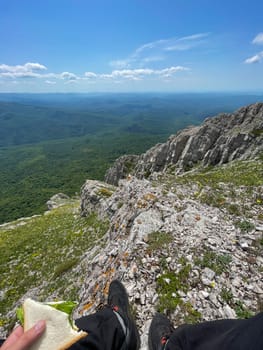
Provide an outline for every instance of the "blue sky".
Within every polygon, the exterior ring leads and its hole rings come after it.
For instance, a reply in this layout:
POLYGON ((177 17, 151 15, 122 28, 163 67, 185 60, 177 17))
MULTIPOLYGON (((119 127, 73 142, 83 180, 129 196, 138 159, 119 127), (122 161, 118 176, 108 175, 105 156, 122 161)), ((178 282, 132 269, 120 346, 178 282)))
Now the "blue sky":
POLYGON ((142 92, 146 91, 173 92, 234 91, 263 92, 263 0, 255 0, 120 0, 0 0, 0 92, 142 92))

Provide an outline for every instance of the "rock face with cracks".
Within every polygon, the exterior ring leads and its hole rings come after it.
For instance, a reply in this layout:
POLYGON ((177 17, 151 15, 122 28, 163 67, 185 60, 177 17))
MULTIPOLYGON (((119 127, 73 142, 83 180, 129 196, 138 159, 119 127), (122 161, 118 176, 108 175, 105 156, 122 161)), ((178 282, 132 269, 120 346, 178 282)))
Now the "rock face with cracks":
POLYGON ((117 159, 113 167, 108 170, 105 177, 105 181, 112 184, 117 185, 119 179, 125 178, 127 172, 123 171, 123 164, 127 163, 130 164, 130 173, 139 178, 144 178, 155 172, 165 171, 169 166, 174 165, 177 173, 189 170, 198 164, 204 166, 213 165, 221 165, 237 159, 244 160, 252 158, 263 151, 263 103, 257 103, 240 109, 234 113, 230 114, 221 114, 215 117, 206 119, 202 125, 185 129, 170 137, 166 143, 156 145, 145 153, 138 157, 129 155, 117 159), (130 162, 130 157, 133 157, 132 162, 130 162))
MULTIPOLYGON (((252 164, 249 160, 256 159, 263 151, 263 103, 259 103, 239 109, 234 114, 223 114, 206 120, 201 126, 188 128, 170 137, 166 143, 157 145, 141 156, 124 156, 117 160, 112 168, 107 171, 105 181, 119 186, 96 210, 104 220, 106 216, 111 222, 104 251, 95 253, 92 262, 88 267, 89 275, 82 289, 81 295, 82 303, 76 315, 94 310, 98 299, 105 299, 110 281, 114 278, 120 278, 127 288, 142 337, 142 347, 147 349, 147 332, 152 317, 157 310, 166 313, 176 325, 214 319, 247 317, 262 310, 263 291, 262 222, 263 181, 257 182, 257 186, 235 186, 231 183, 218 183, 215 190, 208 186, 200 187, 199 181, 172 184, 168 177, 176 177, 195 167, 201 169, 206 166, 221 166, 239 160, 249 169, 252 164)), ((87 202, 89 188, 93 186, 93 181, 87 181, 82 190, 81 199, 87 202)), ((88 215, 87 211, 82 207, 82 215, 88 215)), ((90 213, 93 208, 88 204, 90 213)))
MULTIPOLYGON (((235 225, 236 218, 225 211, 210 206, 193 199, 194 188, 190 186, 181 186, 179 191, 167 191, 164 186, 147 180, 132 177, 119 181, 119 186, 109 198, 97 209, 104 220, 106 215, 110 221, 110 228, 107 234, 107 241, 103 251, 94 251, 88 254, 82 264, 86 264, 87 276, 80 292, 81 304, 75 316, 95 311, 99 299, 105 301, 110 280, 120 278, 126 287, 135 312, 138 326, 142 335, 142 347, 147 349, 147 334, 150 321, 157 310, 164 312, 178 325, 187 322, 193 323, 201 320, 246 317, 259 311, 263 296, 262 270, 263 266, 262 247, 259 243, 262 238, 262 223, 257 218, 260 213, 260 206, 252 213, 254 225, 252 231, 244 232, 235 225)), ((87 181, 82 190, 82 198, 87 198, 86 192, 92 185, 93 181, 87 181)), ((262 185, 258 190, 263 191, 262 185)))

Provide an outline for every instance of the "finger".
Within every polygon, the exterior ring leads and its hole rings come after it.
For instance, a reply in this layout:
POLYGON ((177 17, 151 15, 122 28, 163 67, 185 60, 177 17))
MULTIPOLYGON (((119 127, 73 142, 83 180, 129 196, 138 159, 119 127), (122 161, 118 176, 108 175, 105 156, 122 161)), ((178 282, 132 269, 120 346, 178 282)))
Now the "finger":
POLYGON ((1 350, 4 350, 16 343, 21 336, 22 336, 24 332, 23 333, 23 328, 20 326, 18 326, 9 336, 4 343, 1 348, 1 350))
POLYGON ((45 321, 38 321, 32 328, 27 331, 17 340, 16 344, 12 345, 13 346, 7 349, 8 350, 27 350, 37 339, 41 337, 41 336, 44 332, 46 327, 46 325, 45 321))

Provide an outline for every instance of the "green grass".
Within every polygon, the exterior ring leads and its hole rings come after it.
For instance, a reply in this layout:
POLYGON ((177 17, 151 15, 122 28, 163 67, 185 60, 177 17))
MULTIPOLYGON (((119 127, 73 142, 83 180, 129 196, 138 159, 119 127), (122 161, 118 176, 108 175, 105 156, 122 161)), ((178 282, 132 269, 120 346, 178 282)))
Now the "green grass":
POLYGON ((221 291, 220 295, 223 301, 224 301, 228 304, 231 305, 233 302, 233 295, 230 289, 225 288, 223 287, 221 291))
POLYGON ((190 324, 194 324, 200 321, 202 317, 201 313, 195 309, 189 301, 187 302, 183 301, 179 293, 180 292, 186 293, 191 287, 188 283, 189 275, 191 271, 191 265, 187 263, 186 259, 181 258, 182 266, 179 272, 175 273, 171 271, 167 271, 157 278, 157 290, 159 297, 159 301, 157 307, 158 312, 165 313, 169 315, 179 307, 183 316, 184 314, 184 322, 190 324))
POLYGON ((224 301, 233 308, 236 314, 237 318, 244 319, 250 318, 253 314, 251 311, 246 308, 240 300, 235 300, 233 295, 230 289, 224 288, 222 288, 220 295, 223 301, 224 301))
POLYGON ((170 312, 174 311, 181 302, 181 298, 178 292, 180 291, 187 292, 189 287, 187 283, 188 277, 191 270, 191 265, 186 263, 177 274, 173 272, 169 271, 162 274, 157 280, 157 291, 159 295, 158 311, 163 313, 166 309, 170 312))
POLYGON ((18 221, 0 228, 0 273, 1 277, 0 284, 0 290, 4 292, 4 296, 0 301, 0 314, 4 315, 12 308, 19 298, 23 296, 29 289, 40 286, 41 293, 40 298, 44 299, 56 291, 56 295, 62 299, 76 299, 76 291, 73 283, 68 281, 67 274, 78 262, 82 254, 89 248, 96 244, 98 245, 108 228, 108 223, 98 220, 96 215, 92 215, 87 218, 81 218, 78 212, 79 201, 72 201, 71 203, 57 209, 51 211, 46 215, 33 218, 26 221, 18 221))
POLYGON ((199 182, 203 186, 207 185, 213 188, 218 188, 218 184, 223 183, 230 184, 237 186, 258 186, 263 184, 263 165, 262 161, 236 161, 225 166, 215 167, 208 167, 200 170, 196 173, 188 174, 183 175, 185 176, 180 177, 181 181, 186 183, 193 182, 199 182))
POLYGON ((239 228, 243 232, 249 232, 255 229, 255 225, 252 223, 246 220, 242 220, 244 221, 239 221, 235 223, 235 226, 239 228))
POLYGON ((235 302, 234 309, 236 314, 238 318, 242 319, 246 319, 252 317, 253 315, 253 313, 244 306, 241 301, 239 301, 239 300, 235 302))
POLYGON ((114 192, 114 191, 107 188, 100 188, 98 191, 98 195, 100 195, 104 197, 111 197, 111 196, 114 192))
POLYGON ((178 274, 176 274, 173 272, 167 272, 158 277, 157 282, 157 291, 159 295, 159 302, 157 308, 159 312, 173 312, 177 306, 181 304, 181 298, 178 292, 180 291, 187 292, 188 288, 187 282, 187 278, 189 274, 191 266, 186 264, 178 274))
POLYGON ((161 249, 165 246, 172 242, 172 235, 165 232, 156 231, 151 233, 150 233, 148 237, 148 249, 151 251, 161 249))
POLYGON ((196 259, 196 265, 200 266, 201 268, 205 268, 205 267, 209 268, 219 275, 227 271, 232 260, 231 256, 227 254, 218 254, 210 250, 206 250, 201 258, 196 259))
MULTIPOLYGON (((205 168, 198 166, 190 172, 178 176, 174 175, 175 169, 172 165, 167 173, 159 177, 158 183, 165 183, 164 191, 172 190, 176 193, 179 186, 190 186, 189 196, 193 199, 205 204, 223 209, 231 215, 236 216, 246 217, 252 207, 259 208, 263 203, 263 194, 261 189, 257 190, 258 187, 263 185, 263 155, 252 161, 236 161, 222 166, 208 167, 205 168), (196 188, 193 190, 190 188, 196 188)), ((178 196, 182 195, 179 190, 178 196)))

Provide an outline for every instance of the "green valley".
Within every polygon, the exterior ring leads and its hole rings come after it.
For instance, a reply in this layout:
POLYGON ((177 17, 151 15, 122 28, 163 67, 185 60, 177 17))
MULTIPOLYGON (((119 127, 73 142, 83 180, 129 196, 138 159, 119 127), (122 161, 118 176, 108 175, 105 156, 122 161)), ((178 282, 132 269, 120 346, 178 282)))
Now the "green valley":
POLYGON ((96 94, 92 95, 82 94, 0 94, 0 224, 17 218, 41 213, 46 210, 46 202, 54 193, 63 192, 71 196, 78 194, 81 186, 87 178, 102 180, 108 167, 112 165, 115 159, 124 154, 140 154, 159 142, 163 142, 172 134, 189 125, 200 124, 205 117, 214 115, 219 112, 229 112, 246 103, 254 102, 261 97, 252 95, 188 94, 96 94))

